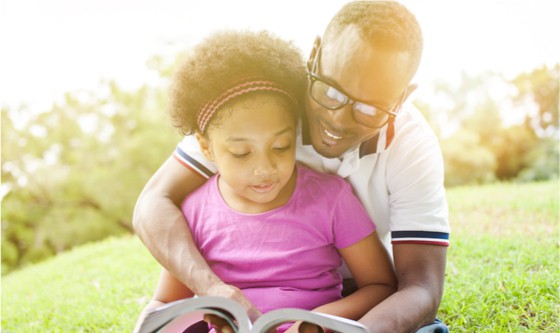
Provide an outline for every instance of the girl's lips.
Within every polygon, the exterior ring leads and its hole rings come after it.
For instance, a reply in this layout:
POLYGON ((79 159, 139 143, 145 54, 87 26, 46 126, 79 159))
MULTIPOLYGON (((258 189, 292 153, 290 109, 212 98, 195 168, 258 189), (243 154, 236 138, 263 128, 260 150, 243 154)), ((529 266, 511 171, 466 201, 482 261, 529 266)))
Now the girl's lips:
POLYGON ((266 183, 268 184, 256 185, 251 186, 251 187, 255 192, 260 193, 265 193, 269 192, 274 189, 275 185, 275 183, 266 183))

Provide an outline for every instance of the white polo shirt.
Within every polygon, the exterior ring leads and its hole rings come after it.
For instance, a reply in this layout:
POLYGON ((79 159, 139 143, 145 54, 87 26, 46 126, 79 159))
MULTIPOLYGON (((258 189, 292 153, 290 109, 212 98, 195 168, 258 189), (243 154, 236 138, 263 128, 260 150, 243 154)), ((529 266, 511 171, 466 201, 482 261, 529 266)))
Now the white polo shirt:
MULTIPOLYGON (((405 103, 392 127, 387 125, 382 129, 378 136, 338 158, 326 158, 316 153, 310 143, 306 132, 298 131, 297 160, 318 171, 338 174, 349 182, 377 227, 377 231, 388 250, 392 253, 390 244, 431 244, 445 246, 449 246, 449 232, 448 211, 444 186, 444 174, 442 153, 437 138, 419 111, 409 103, 405 103)), ((205 159, 200 151, 198 143, 194 136, 186 136, 177 147, 174 157, 185 166, 204 177, 208 178, 217 171, 213 163, 205 159)))

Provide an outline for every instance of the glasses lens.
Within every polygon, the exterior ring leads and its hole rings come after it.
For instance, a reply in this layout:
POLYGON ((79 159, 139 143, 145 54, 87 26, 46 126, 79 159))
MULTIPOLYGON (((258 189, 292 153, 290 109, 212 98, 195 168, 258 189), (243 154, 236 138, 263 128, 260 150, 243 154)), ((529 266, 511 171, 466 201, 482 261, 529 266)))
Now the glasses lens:
POLYGON ((314 80, 312 84, 311 91, 312 96, 315 100, 319 104, 329 109, 337 109, 344 105, 348 101, 348 97, 333 87, 319 80, 314 80))
POLYGON ((376 128, 381 127, 388 121, 389 115, 388 113, 376 107, 358 102, 353 105, 354 113, 354 118, 360 123, 366 126, 376 128))
POLYGON ((337 89, 319 79, 316 75, 310 74, 311 80, 311 97, 319 104, 323 107, 332 110, 338 110, 348 103, 352 103, 353 113, 354 119, 359 123, 365 126, 373 128, 379 128, 385 125, 389 121, 390 115, 387 111, 371 105, 360 102, 353 102, 349 100, 349 97, 337 89))
POLYGON ((379 115, 384 112, 377 108, 377 107, 366 104, 360 102, 356 102, 354 105, 354 110, 364 115, 365 116, 375 117, 379 115))

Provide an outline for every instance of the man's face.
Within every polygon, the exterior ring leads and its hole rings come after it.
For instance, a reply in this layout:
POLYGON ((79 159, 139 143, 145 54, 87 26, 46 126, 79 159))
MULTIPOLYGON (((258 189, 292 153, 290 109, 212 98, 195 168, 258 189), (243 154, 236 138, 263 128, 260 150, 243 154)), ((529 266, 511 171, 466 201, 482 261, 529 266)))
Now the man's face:
MULTIPOLYGON (((316 74, 338 87, 355 100, 387 110, 392 110, 400 101, 412 75, 409 70, 411 59, 408 53, 391 51, 381 49, 363 42, 356 28, 351 25, 338 34, 324 41, 319 54, 315 55, 317 65, 311 69, 316 74)), ((308 90, 307 103, 307 115, 311 140, 316 151, 323 156, 330 158, 338 157, 378 134, 381 129, 369 127, 357 122, 353 114, 352 105, 347 105, 337 110, 330 110, 318 104, 310 95, 308 90)))

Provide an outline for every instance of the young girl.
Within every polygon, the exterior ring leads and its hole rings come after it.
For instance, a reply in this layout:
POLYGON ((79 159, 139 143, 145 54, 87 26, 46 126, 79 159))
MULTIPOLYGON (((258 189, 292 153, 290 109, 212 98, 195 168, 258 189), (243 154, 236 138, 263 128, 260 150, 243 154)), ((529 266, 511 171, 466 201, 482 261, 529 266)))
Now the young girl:
MULTIPOLYGON (((279 308, 295 307, 327 313, 357 320, 375 305, 395 291, 395 279, 389 257, 377 236, 374 225, 347 183, 342 178, 313 171, 295 162, 297 125, 307 83, 303 61, 296 47, 267 33, 223 32, 212 36, 196 47, 176 74, 172 85, 170 114, 174 125, 197 140, 204 157, 214 163, 217 173, 184 200, 182 208, 196 244, 213 271, 226 283, 239 288, 250 302, 262 313, 279 308), (342 279, 338 271, 343 258, 358 285, 358 290, 345 298, 341 297, 342 279)), ((164 269, 152 302, 144 309, 146 313, 167 302, 194 296, 192 292, 164 269)))

